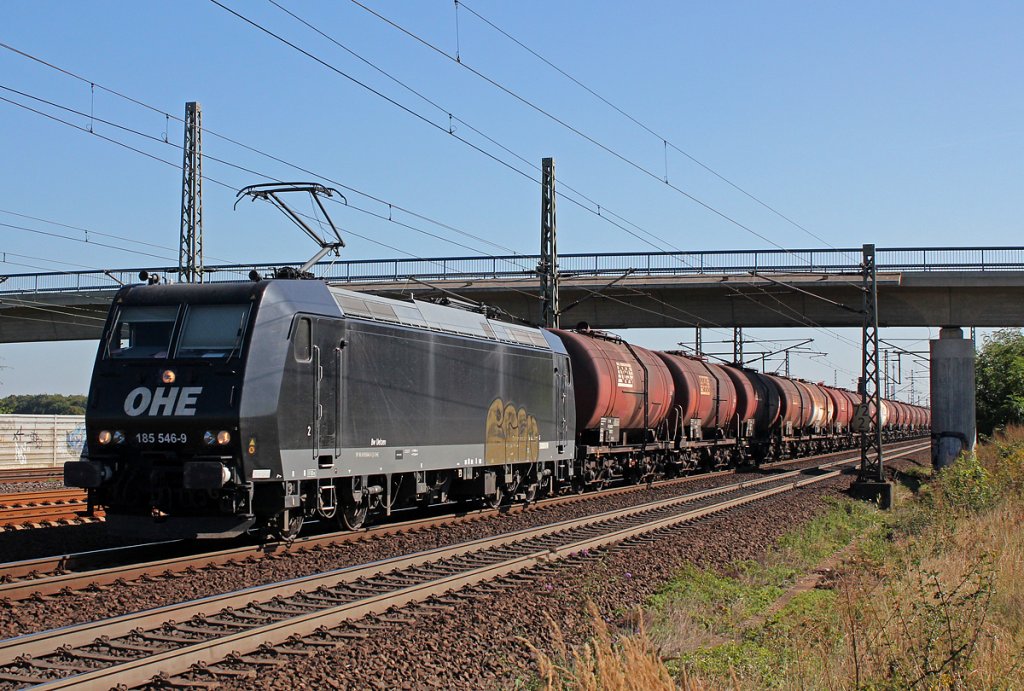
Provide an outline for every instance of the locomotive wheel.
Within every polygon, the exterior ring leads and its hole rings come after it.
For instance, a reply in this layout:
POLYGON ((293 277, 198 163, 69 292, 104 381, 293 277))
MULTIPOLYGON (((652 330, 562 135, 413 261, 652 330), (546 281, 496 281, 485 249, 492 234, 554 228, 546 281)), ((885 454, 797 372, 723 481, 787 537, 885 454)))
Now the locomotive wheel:
POLYGON ((339 522, 343 528, 350 530, 358 530, 364 526, 368 513, 368 506, 364 501, 354 505, 343 505, 339 514, 340 520, 339 522))
POLYGON ((538 491, 538 483, 531 483, 526 485, 524 492, 524 500, 525 504, 531 504, 537 499, 538 491))
POLYGON ((484 500, 485 505, 490 508, 497 509, 504 503, 505 497, 505 493, 503 485, 499 482, 497 483, 494 495, 486 496, 484 500))
POLYGON ((277 531, 281 540, 292 540, 296 538, 301 530, 304 521, 304 517, 301 508, 297 510, 288 510, 281 514, 278 519, 279 527, 277 531))

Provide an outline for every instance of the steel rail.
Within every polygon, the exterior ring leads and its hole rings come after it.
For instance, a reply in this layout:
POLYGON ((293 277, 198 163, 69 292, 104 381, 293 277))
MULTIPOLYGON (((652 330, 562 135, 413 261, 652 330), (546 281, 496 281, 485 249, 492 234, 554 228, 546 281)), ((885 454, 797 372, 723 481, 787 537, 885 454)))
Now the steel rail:
POLYGON ((81 519, 80 512, 87 508, 83 491, 72 489, 56 490, 0 494, 0 529, 23 526, 27 524, 67 519, 81 519))
MULTIPOLYGON (((175 673, 230 654, 241 646, 277 645, 331 626, 538 565, 696 519, 837 476, 840 468, 814 477, 795 478, 813 469, 805 469, 609 512, 367 564, 110 619, 0 641, 0 659, 10 660, 0 671, 0 680, 16 683, 31 683, 49 689, 142 684, 157 674, 175 673), (685 508, 699 501, 767 484, 772 487, 694 508, 685 508), (90 646, 121 653, 117 655, 81 649, 90 646), (125 659, 125 651, 142 657, 125 659), (64 673, 63 678, 51 679, 53 673, 64 673), (36 671, 22 669, 23 665, 36 666, 36 671)), ((821 464, 816 471, 857 462, 857 457, 821 464)), ((927 448, 924 444, 893 456, 902 456, 927 448)))
POLYGON ((87 493, 78 489, 55 489, 49 490, 7 493, 0 494, 0 509, 7 507, 37 505, 58 502, 84 502, 87 493))
MULTIPOLYGON (((53 595, 63 591, 99 587, 120 581, 131 581, 147 575, 175 573, 191 569, 228 564, 246 559, 299 553, 314 548, 430 529, 442 524, 455 524, 564 504, 580 502, 646 490, 647 485, 609 489, 596 493, 552 497, 527 505, 518 504, 506 507, 415 519, 353 531, 334 532, 291 541, 242 546, 201 554, 189 553, 174 557, 139 563, 134 557, 147 558, 154 551, 165 552, 179 542, 171 541, 33 559, 0 565, 0 578, 7 581, 0 584, 0 600, 18 601, 32 597, 53 595)), ((655 482, 652 487, 665 487, 736 473, 733 469, 655 482)), ((819 455, 764 464, 761 469, 771 469, 852 452, 844 450, 819 455)))
POLYGON ((63 468, 30 468, 26 469, 20 468, 2 468, 0 471, 0 484, 13 484, 23 482, 29 482, 62 479, 63 475, 63 468))

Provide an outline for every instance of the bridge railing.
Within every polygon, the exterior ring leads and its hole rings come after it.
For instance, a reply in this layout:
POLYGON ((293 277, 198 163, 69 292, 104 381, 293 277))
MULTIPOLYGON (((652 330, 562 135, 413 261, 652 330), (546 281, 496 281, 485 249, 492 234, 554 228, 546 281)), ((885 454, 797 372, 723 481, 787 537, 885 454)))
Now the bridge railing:
MULTIPOLYGON (((559 256, 559 271, 568 276, 614 276, 632 270, 634 275, 668 276, 675 275, 732 275, 756 272, 771 273, 858 274, 860 269, 861 248, 844 249, 736 250, 676 252, 565 254, 559 256)), ((506 255, 427 258, 324 261, 314 266, 314 273, 325 280, 341 283, 432 281, 448 279, 471 280, 533 277, 540 258, 536 255, 506 255)), ((895 272, 962 271, 1024 271, 1024 247, 934 247, 930 248, 878 248, 875 262, 880 271, 895 272)), ((116 290, 120 285, 138 283, 141 269, 175 280, 177 267, 141 267, 115 270, 31 273, 0 275, 0 294, 48 292, 104 292, 116 290)), ((207 282, 244 281, 252 269, 264 276, 280 266, 300 267, 301 262, 277 264, 265 263, 206 266, 207 282)))

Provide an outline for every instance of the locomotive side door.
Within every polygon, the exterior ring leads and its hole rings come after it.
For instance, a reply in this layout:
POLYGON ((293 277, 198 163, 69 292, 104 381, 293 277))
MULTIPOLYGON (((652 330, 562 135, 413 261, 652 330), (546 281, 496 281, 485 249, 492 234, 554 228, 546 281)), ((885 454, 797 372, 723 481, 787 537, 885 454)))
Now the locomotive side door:
POLYGON ((568 402, 570 367, 568 357, 559 356, 555 359, 557 364, 555 375, 556 383, 555 422, 557 433, 556 437, 557 445, 557 450, 560 454, 567 444, 568 402))
POLYGON ((316 430, 313 453, 318 458, 324 455, 333 455, 337 445, 337 420, 336 416, 338 395, 338 359, 336 354, 335 333, 336 329, 332 319, 316 319, 315 331, 318 345, 314 349, 314 360, 315 400, 314 417, 316 430))
POLYGON ((341 455, 342 441, 341 428, 343 419, 344 391, 344 386, 346 373, 344 351, 347 344, 347 339, 343 337, 337 340, 334 350, 335 366, 334 378, 335 396, 335 458, 341 455))

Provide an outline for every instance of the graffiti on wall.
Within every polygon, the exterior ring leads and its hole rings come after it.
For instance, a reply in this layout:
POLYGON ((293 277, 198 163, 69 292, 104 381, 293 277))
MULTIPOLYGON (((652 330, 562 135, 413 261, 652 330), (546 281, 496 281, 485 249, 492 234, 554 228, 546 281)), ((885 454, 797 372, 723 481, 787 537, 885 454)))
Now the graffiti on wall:
POLYGON ((58 467, 67 461, 79 458, 85 446, 86 438, 84 420, 81 416, 46 416, 0 415, 0 467, 7 466, 58 467))

